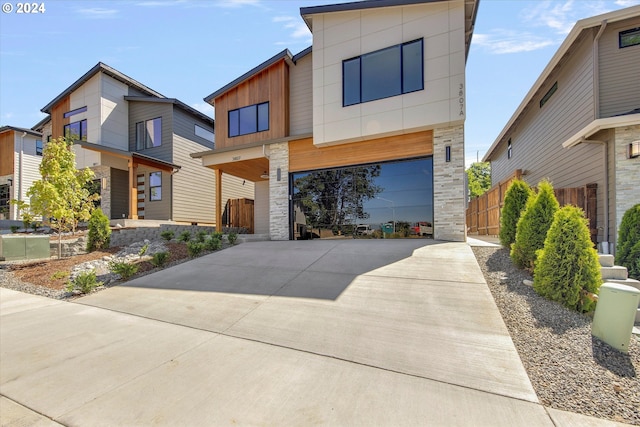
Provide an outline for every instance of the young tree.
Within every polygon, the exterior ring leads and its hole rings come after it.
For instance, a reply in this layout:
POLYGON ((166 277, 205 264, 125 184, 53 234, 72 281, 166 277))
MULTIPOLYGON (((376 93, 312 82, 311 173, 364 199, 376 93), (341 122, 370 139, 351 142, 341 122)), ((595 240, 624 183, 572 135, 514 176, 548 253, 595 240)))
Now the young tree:
POLYGON ((483 194, 491 188, 491 172, 490 163, 486 162, 475 162, 466 170, 468 181, 468 185, 471 198, 477 197, 483 194))
POLYGON ((518 221, 526 206, 528 200, 533 194, 532 190, 526 182, 522 180, 517 179, 512 181, 505 194, 504 205, 501 213, 499 237, 503 247, 510 249, 516 238, 516 229, 518 221))
POLYGON ((565 206, 556 212, 553 222, 547 234, 543 249, 539 250, 535 267, 533 287, 538 294, 562 304, 569 308, 579 311, 591 311, 594 307, 592 295, 597 293, 602 281, 598 257, 591 241, 589 229, 583 212, 580 208, 573 206, 565 206))
POLYGON ((640 204, 636 204, 624 213, 619 230, 616 251, 616 263, 627 268, 630 277, 635 279, 640 280, 640 204))
POLYGON ((44 147, 42 160, 39 168, 42 179, 34 182, 27 193, 31 200, 31 207, 34 214, 42 216, 43 222, 58 233, 58 257, 61 257, 61 237, 63 232, 75 230, 79 221, 84 221, 88 220, 93 209, 93 201, 97 199, 99 195, 90 195, 85 187, 87 182, 93 178, 94 174, 90 169, 77 170, 75 166, 75 154, 71 148, 73 142, 63 137, 49 141, 44 147))
POLYGON ((538 184, 538 194, 534 197, 530 198, 526 208, 519 220, 517 225, 515 242, 512 246, 511 251, 511 257, 514 263, 520 268, 525 268, 533 271, 536 259, 536 251, 543 248, 545 239, 548 231, 553 221, 554 214, 559 208, 559 204, 554 194, 552 185, 548 181, 544 180, 538 184))

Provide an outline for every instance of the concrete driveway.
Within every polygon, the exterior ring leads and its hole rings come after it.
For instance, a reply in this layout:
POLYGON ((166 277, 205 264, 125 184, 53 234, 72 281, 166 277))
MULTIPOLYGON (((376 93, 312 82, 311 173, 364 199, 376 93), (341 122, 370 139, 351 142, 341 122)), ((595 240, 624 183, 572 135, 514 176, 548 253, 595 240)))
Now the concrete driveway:
MULTIPOLYGON (((545 410, 539 403, 469 246, 463 243, 448 243, 420 240, 330 240, 321 241, 245 243, 68 303, 1 289, 0 314, 0 418, 3 426, 27 420, 68 425, 450 425, 570 425, 575 419, 571 414, 545 410)), ((582 424, 600 425, 599 420, 581 417, 582 424)))

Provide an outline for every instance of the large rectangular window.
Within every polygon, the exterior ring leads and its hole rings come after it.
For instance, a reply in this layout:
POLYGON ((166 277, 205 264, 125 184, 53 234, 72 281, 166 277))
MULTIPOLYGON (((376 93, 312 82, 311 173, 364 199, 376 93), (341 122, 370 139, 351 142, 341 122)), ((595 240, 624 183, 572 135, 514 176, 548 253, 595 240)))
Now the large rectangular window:
POLYGON ((150 192, 149 201, 158 201, 162 200, 162 172, 151 172, 149 175, 149 182, 150 192))
POLYGON ((139 150, 151 148, 160 146, 162 142, 162 118, 157 118, 136 123, 136 149, 139 150))
POLYGON ((423 44, 423 39, 417 40, 386 48, 343 61, 343 106, 347 106, 390 97, 424 89, 423 44))
POLYGON ((214 142, 214 133, 211 131, 200 126, 196 124, 195 125, 194 132, 196 136, 198 136, 207 140, 211 142, 214 142))
POLYGON ((640 45, 640 26, 632 29, 627 30, 619 32, 619 47, 622 48, 628 47, 636 45, 640 45))
POLYGON ((265 131, 269 130, 269 102, 256 104, 233 110, 228 111, 229 133, 229 137, 233 137, 243 135, 265 131))
POLYGON ((86 106, 73 110, 64 113, 63 116, 65 118, 71 117, 71 116, 82 113, 87 111, 87 107, 86 106))
POLYGON ((87 120, 85 119, 83 120, 65 125, 63 129, 65 137, 69 138, 72 140, 80 140, 87 141, 87 120))

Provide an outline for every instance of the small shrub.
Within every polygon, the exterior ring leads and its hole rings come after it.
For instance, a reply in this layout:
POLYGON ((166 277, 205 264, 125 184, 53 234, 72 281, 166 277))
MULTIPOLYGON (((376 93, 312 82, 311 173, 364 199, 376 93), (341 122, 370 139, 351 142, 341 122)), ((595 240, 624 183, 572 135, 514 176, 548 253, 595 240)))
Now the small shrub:
POLYGON ((188 231, 184 231, 179 235, 178 240, 181 242, 189 242, 191 238, 191 233, 188 231))
POLYGON ((205 246, 205 244, 197 241, 189 241, 187 244, 187 250, 190 257, 196 257, 204 250, 205 246))
POLYGON ((69 276, 69 272, 63 271, 57 271, 51 275, 51 280, 57 280, 61 279, 66 278, 69 276))
POLYGON ((544 180, 538 184, 539 191, 536 196, 529 199, 527 206, 520 218, 517 225, 515 241, 511 248, 511 258, 518 267, 527 269, 533 271, 536 259, 536 251, 543 248, 545 239, 548 231, 553 221, 554 214, 559 208, 559 204, 555 197, 552 186, 548 181, 544 180))
POLYGON ((526 206, 528 200, 533 194, 532 190, 525 181, 516 179, 510 185, 505 194, 504 205, 501 212, 499 237, 502 246, 509 249, 515 241, 517 224, 526 206))
POLYGON ((96 208, 92 213, 88 223, 87 251, 91 252, 100 249, 109 248, 110 242, 111 230, 109 226, 109 220, 100 208, 96 208))
POLYGON ((161 232, 160 235, 165 241, 171 241, 174 237, 174 232, 171 230, 165 230, 161 232))
POLYGON ((153 266, 157 267, 161 267, 165 264, 169 257, 169 253, 165 251, 166 252, 158 252, 153 255, 153 257, 150 262, 153 266))
POLYGON ((230 245, 234 245, 237 239, 238 235, 235 233, 229 233, 227 237, 227 239, 230 245))
POLYGON ((595 302, 590 298, 591 294, 596 294, 602 282, 598 257, 590 237, 590 232, 583 211, 579 208, 572 206, 565 206, 556 212, 554 219, 545 239, 544 248, 538 251, 537 259, 534 272, 534 290, 539 294, 547 298, 558 302, 573 310, 588 312, 595 308, 595 302))
POLYGON ((222 232, 216 231, 212 231, 210 235, 212 238, 222 240, 223 234, 222 232))
POLYGON ((140 258, 145 255, 149 247, 149 244, 144 244, 139 251, 138 254, 140 258))
POLYGON ((86 294, 91 292, 92 290, 103 284, 97 281, 95 269, 91 271, 83 272, 79 274, 74 280, 68 283, 67 288, 67 292, 72 292, 78 290, 82 293, 86 294))
POLYGON ((205 239, 204 245, 205 249, 209 251, 213 251, 218 250, 222 248, 222 243, 221 239, 212 237, 210 236, 206 241, 205 239))
POLYGON ((42 223, 36 221, 31 223, 31 227, 34 232, 37 232, 38 230, 42 225, 42 223))
POLYGON ((10 229, 13 234, 17 233, 19 229, 19 226, 12 225, 11 227, 10 225, 10 229))
POLYGON ((127 280, 135 274, 137 273, 138 269, 138 264, 132 264, 122 261, 113 261, 109 264, 109 268, 112 273, 120 275, 122 279, 127 280))
POLYGON ((622 218, 617 240, 615 261, 617 265, 623 266, 627 268, 630 277, 640 281, 640 204, 637 204, 626 211, 622 218))
POLYGON ((207 236, 207 232, 202 230, 201 230, 197 232, 196 237, 197 241, 201 243, 204 243, 207 236))

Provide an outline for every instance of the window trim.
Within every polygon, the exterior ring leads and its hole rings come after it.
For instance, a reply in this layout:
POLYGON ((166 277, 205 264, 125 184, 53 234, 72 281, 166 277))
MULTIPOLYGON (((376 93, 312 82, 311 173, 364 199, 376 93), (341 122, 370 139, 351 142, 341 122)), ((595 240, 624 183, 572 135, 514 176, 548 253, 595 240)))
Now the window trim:
POLYGON ((214 131, 204 128, 204 127, 197 124, 194 124, 194 134, 199 137, 204 139, 210 142, 214 142, 215 140, 215 135, 214 131))
POLYGON ((162 201, 162 171, 155 171, 153 172, 149 172, 149 200, 150 202, 155 201, 162 201), (155 175, 153 174, 158 174, 160 181, 160 185, 158 185, 152 186, 152 175, 155 175), (159 198, 153 198, 153 189, 159 189, 159 198))
POLYGON ((87 111, 87 106, 84 106, 64 113, 63 116, 65 118, 71 117, 71 116, 82 113, 87 111))
POLYGON ((346 107, 379 100, 424 90, 425 86, 424 81, 425 66, 424 61, 424 38, 420 38, 389 46, 354 57, 346 59, 342 61, 342 106, 346 107), (400 93, 362 101, 362 89, 363 85, 362 78, 362 58, 371 55, 396 48, 399 48, 400 58, 400 71, 399 75, 400 81, 400 93), (404 66, 404 47, 414 43, 419 43, 421 55, 420 68, 420 88, 408 90, 405 89, 404 66), (345 91, 347 87, 347 80, 345 77, 345 65, 357 60, 358 64, 357 67, 359 68, 358 72, 359 76, 358 80, 359 90, 359 102, 355 102, 345 103, 345 91))
POLYGON ((253 104, 227 111, 227 120, 228 130, 227 134, 229 138, 232 138, 247 135, 268 131, 270 130, 270 101, 267 101, 259 103, 253 104), (241 110, 251 108, 255 107, 255 127, 256 131, 242 133, 240 125, 241 110), (267 106, 266 128, 260 128, 260 107, 265 105, 267 106), (238 133, 232 133, 232 128, 231 124, 232 122, 231 115, 235 113, 237 116, 237 126, 234 126, 238 133))
POLYGON ((136 151, 155 148, 162 146, 162 139, 163 135, 162 126, 162 116, 144 120, 135 123, 135 147, 136 151), (152 122, 156 120, 160 120, 160 130, 159 145, 148 145, 146 135, 147 137, 146 127, 148 122, 152 122), (142 143, 142 147, 139 146, 139 125, 142 125, 142 128, 144 136, 142 143))
POLYGON ((640 37, 640 27, 636 27, 629 29, 625 30, 618 33, 618 47, 621 49, 629 47, 636 46, 640 45, 640 38, 638 40, 638 42, 623 45, 623 37, 626 36, 631 33, 638 33, 638 36, 640 37))

